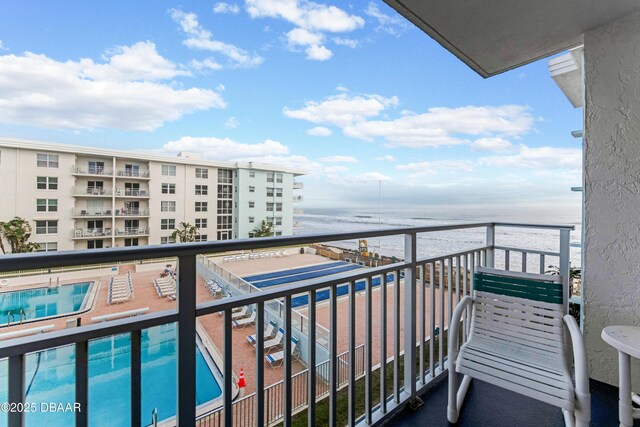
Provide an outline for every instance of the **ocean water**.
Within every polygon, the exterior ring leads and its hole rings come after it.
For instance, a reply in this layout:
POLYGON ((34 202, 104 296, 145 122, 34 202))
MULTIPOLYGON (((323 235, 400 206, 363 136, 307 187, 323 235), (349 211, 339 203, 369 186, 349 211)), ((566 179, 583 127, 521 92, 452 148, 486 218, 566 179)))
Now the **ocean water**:
MULTIPOLYGON (((306 209, 303 215, 296 215, 295 220, 300 225, 294 230, 295 235, 352 232, 390 228, 415 227, 483 222, 509 222, 543 224, 573 225, 576 229, 571 232, 571 242, 579 242, 581 237, 581 221, 579 209, 521 208, 432 208, 384 208, 379 211, 377 207, 370 209, 306 209)), ((485 244, 486 228, 476 228, 419 234, 417 243, 418 257, 437 256, 479 247, 485 244)), ((559 252, 559 231, 508 227, 496 227, 496 245, 527 249, 559 252)), ((369 248, 384 255, 403 257, 404 243, 402 236, 387 236, 387 237, 368 239, 369 248)), ((336 246, 355 250, 358 244, 357 240, 326 242, 336 246)), ((581 249, 571 247, 571 266, 581 266, 581 249)), ((528 256, 527 261, 529 271, 537 271, 540 260, 538 256, 528 256)), ((510 268, 519 269, 521 265, 521 254, 512 253, 510 259, 510 268)), ((502 267, 504 262, 504 251, 496 251, 496 265, 502 267)), ((545 266, 558 265, 557 258, 546 257, 545 266)))

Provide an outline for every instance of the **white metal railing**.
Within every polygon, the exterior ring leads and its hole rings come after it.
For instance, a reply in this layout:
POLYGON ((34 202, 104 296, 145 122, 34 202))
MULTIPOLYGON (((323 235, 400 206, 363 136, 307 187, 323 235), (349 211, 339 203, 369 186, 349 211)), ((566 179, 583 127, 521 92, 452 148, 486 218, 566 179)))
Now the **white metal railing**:
POLYGON ((144 197, 149 198, 149 188, 116 188, 115 193, 116 197, 144 197))
POLYGON ((118 169, 117 172, 117 177, 121 177, 128 178, 128 177, 135 178, 149 178, 150 176, 149 170, 144 170, 122 169, 118 169))
POLYGON ((304 199, 302 195, 294 195, 293 197, 293 201, 296 202, 300 202, 304 201, 304 199))
POLYGON ((304 184, 302 182, 294 181, 293 184, 293 189, 302 189, 304 188, 304 184))
MULTIPOLYGON (((247 425, 267 425, 271 416, 267 405, 274 405, 284 426, 292 425, 294 413, 300 402, 298 397, 305 385, 308 424, 316 425, 318 387, 326 387, 329 425, 379 424, 386 421, 398 410, 415 401, 417 394, 434 378, 446 372, 445 337, 454 303, 472 290, 472 275, 477 265, 495 266, 496 260, 495 231, 509 227, 524 227, 559 231, 559 267, 566 295, 568 290, 570 226, 532 225, 487 222, 481 223, 364 231, 360 232, 106 249, 87 252, 19 254, 0 257, 0 272, 34 268, 53 268, 81 264, 92 264, 167 257, 178 257, 178 288, 177 309, 146 314, 135 317, 65 329, 39 335, 6 340, 0 343, 0 359, 8 357, 8 403, 21 404, 25 398, 25 354, 66 345, 75 345, 75 402, 87 410, 75 412, 75 426, 83 427, 88 424, 88 396, 89 392, 88 345, 89 340, 126 333, 130 335, 131 370, 130 391, 130 416, 135 425, 141 418, 141 334, 144 329, 177 322, 177 363, 176 420, 178 425, 196 425, 196 318, 222 312, 222 405, 220 417, 225 426, 234 426, 232 323, 231 316, 234 307, 253 306, 256 312, 256 341, 264 341, 265 305, 274 300, 282 303, 283 347, 282 384, 273 387, 278 397, 267 397, 269 387, 264 381, 264 348, 257 345, 255 363, 256 394, 251 400, 247 425), (404 260, 380 267, 359 269, 200 303, 196 302, 198 254, 218 255, 227 252, 370 238, 395 235, 404 236, 404 260), (328 355, 326 371, 308 370, 304 381, 293 375, 292 343, 293 317, 292 299, 301 294, 308 297, 308 336, 316 336, 318 302, 326 297, 328 312, 328 355), (469 229, 486 230, 486 241, 480 247, 428 258, 417 257, 417 239, 434 232, 469 229), (364 378, 359 380, 356 323, 364 326, 364 378), (374 350, 390 369, 380 376, 380 385, 374 390, 374 350), (364 412, 356 411, 356 381, 364 381, 364 412), (347 418, 338 418, 338 396, 345 391, 347 402, 347 418), (338 330, 347 347, 346 357, 338 353, 338 330), (364 307, 364 315, 356 310, 356 297, 364 307), (374 340, 373 325, 379 327, 379 339, 374 340), (338 304, 347 310, 338 320, 338 304), (380 305, 374 314, 374 292, 380 305)), ((316 343, 308 339, 303 360, 308 367, 318 365, 316 343)), ((23 412, 8 412, 8 425, 23 425, 23 412)), ((532 256, 537 252, 526 248, 509 248, 532 256)))
POLYGON ((109 208, 101 209, 79 209, 77 208, 72 210, 73 216, 80 217, 111 217, 113 213, 113 210, 109 208))
POLYGON ((80 238, 97 238, 112 237, 112 228, 93 228, 85 229, 77 228, 71 233, 71 237, 75 239, 80 238))
POLYGON ((149 227, 125 227, 123 228, 115 228, 115 236, 119 237, 126 236, 130 236, 149 235, 149 227))
POLYGON ((86 166, 72 166, 72 174, 87 175, 111 176, 113 176, 113 169, 111 168, 102 167, 98 166, 94 167, 86 166))
POLYGON ((78 196, 113 196, 113 188, 99 187, 77 186, 73 188, 73 195, 78 196))
POLYGON ((119 217, 122 216, 149 216, 149 210, 145 208, 145 209, 140 208, 136 209, 129 208, 129 209, 125 208, 115 209, 115 215, 119 217))

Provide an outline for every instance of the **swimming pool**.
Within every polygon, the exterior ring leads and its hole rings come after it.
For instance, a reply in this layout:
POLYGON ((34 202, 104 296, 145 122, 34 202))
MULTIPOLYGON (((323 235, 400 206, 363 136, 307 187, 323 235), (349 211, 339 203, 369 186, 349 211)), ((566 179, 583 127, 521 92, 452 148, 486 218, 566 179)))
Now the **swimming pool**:
POLYGON ((10 319, 12 324, 19 322, 22 314, 24 320, 31 320, 58 316, 75 312, 85 308, 88 294, 93 282, 85 282, 76 284, 62 285, 55 287, 44 287, 4 292, 0 293, 0 325, 6 325, 10 319))
MULTIPOLYGON (((118 427, 130 424, 130 340, 128 334, 89 342, 89 380, 88 413, 90 426, 118 427)), ((143 425, 150 425, 152 409, 157 408, 159 421, 175 416, 176 398, 176 360, 175 325, 169 324, 144 330, 142 337, 141 420, 143 425)), ((26 356, 25 388, 27 392, 26 402, 39 405, 43 402, 71 403, 75 402, 75 357, 73 347, 69 346, 26 356)), ((206 350, 202 350, 198 342, 196 358, 196 405, 205 404, 221 396, 221 389, 216 378, 219 374, 206 350)), ((74 413, 63 413, 36 412, 25 414, 25 426, 61 426, 74 425, 74 413)), ((7 401, 7 360, 0 362, 0 401, 7 401)), ((0 417, 0 426, 7 426, 7 415, 0 417)))

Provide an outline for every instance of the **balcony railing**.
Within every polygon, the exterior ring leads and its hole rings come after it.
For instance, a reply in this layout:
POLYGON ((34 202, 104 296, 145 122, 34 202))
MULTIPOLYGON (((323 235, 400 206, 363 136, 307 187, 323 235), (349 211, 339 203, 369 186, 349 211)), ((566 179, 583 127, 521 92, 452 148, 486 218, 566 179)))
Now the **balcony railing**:
POLYGON ((132 197, 149 198, 149 189, 147 188, 134 189, 128 188, 116 188, 115 193, 116 197, 132 197))
POLYGON ((102 197, 111 197, 113 194, 113 189, 104 187, 91 187, 77 186, 73 188, 73 196, 102 197))
MULTIPOLYGON (((265 425, 276 420, 290 427, 294 411, 306 410, 309 425, 316 425, 316 400, 327 395, 329 426, 363 423, 374 425, 386 421, 401 408, 416 401, 417 394, 435 378, 446 373, 445 338, 454 304, 472 291, 472 275, 477 266, 514 266, 513 253, 521 253, 521 269, 526 271, 535 257, 541 257, 540 266, 552 259, 559 265, 565 291, 569 292, 569 242, 571 226, 487 223, 377 230, 360 232, 110 249, 83 252, 19 254, 0 257, 0 272, 169 257, 178 257, 178 288, 177 309, 2 341, 0 345, 0 359, 8 358, 8 403, 24 403, 26 354, 66 345, 75 345, 75 400, 84 410, 75 412, 76 425, 82 427, 88 424, 89 373, 88 368, 88 344, 90 340, 126 333, 130 335, 130 418, 135 426, 141 419, 141 334, 144 329, 173 323, 177 325, 177 358, 176 423, 181 426, 216 426, 265 425), (404 260, 376 268, 362 268, 332 275, 196 304, 197 279, 201 266, 198 256, 280 247, 380 237, 400 235, 404 242, 404 260), (264 348, 257 345, 255 370, 256 392, 234 402, 232 364, 234 349, 232 342, 232 309, 253 304, 256 311, 256 340, 263 343, 266 311, 273 300, 281 305, 284 334, 282 382, 267 388, 264 380, 264 348), (222 408, 196 418, 196 318, 214 313, 223 313, 222 408), (478 229, 487 237, 481 246, 433 257, 417 257, 417 242, 428 238, 431 232, 478 229), (547 252, 515 247, 498 247, 495 243, 496 229, 519 227, 559 231, 559 251, 547 252), (307 340, 301 343, 301 355, 308 366, 314 367, 294 376, 291 341, 294 319, 293 299, 301 296, 308 299, 307 340), (317 312, 322 308, 315 301, 328 298, 328 355, 310 337, 317 337, 317 312), (338 419, 338 390, 347 389, 348 421, 338 419), (356 413, 356 382, 361 375, 364 379, 364 412, 356 413), (348 342, 346 354, 338 354, 338 330, 344 331, 348 342), (356 323, 364 328, 364 347, 356 344, 356 323), (390 376, 380 375, 379 387, 374 390, 374 375, 377 370, 388 371, 390 376), (346 304, 347 314, 338 321, 338 302, 346 304), (356 311, 356 296, 363 299, 364 317, 356 311), (381 364, 374 366, 374 347, 378 348, 381 364), (376 280, 386 282, 385 286, 374 287, 376 280), (374 314, 374 294, 378 303, 374 314), (374 335, 374 323, 380 332, 374 335)), ((24 413, 8 412, 8 425, 22 425, 24 413)))
POLYGON ((304 184, 301 182, 294 181, 293 184, 293 189, 302 189, 304 188, 304 184))
POLYGON ((77 175, 86 175, 109 176, 113 176, 113 169, 109 168, 102 167, 96 166, 97 167, 83 166, 72 166, 72 174, 77 175))
POLYGON ((296 202, 302 202, 304 199, 302 195, 294 195, 293 197, 293 201, 296 202))
POLYGON ((149 234, 149 227, 127 227, 123 228, 115 228, 115 237, 132 236, 145 236, 149 234))
POLYGON ((120 169, 118 170, 117 171, 117 177, 130 178, 136 178, 149 179, 150 175, 149 171, 147 170, 138 170, 124 169, 120 169))
POLYGON ((77 228, 72 232, 71 237, 75 239, 80 239, 87 238, 91 239, 96 238, 112 237, 112 232, 111 228, 95 228, 83 229, 77 228))
POLYGON ((149 210, 147 209, 133 209, 121 208, 115 210, 115 215, 119 217, 130 217, 141 216, 139 217, 149 216, 149 210))
POLYGON ((77 208, 72 211, 74 217, 111 217, 113 212, 111 209, 77 209, 77 208))

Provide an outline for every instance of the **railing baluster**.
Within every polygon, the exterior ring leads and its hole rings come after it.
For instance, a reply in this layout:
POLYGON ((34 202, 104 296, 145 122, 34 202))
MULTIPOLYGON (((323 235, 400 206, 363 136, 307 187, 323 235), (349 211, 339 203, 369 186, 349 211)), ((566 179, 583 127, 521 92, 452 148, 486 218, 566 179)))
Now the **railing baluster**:
POLYGON ((178 287, 178 299, 177 303, 179 319, 177 333, 177 404, 177 417, 178 425, 189 426, 195 424, 196 408, 195 386, 196 378, 196 369, 195 365, 196 355, 196 255, 184 255, 178 257, 179 274, 178 287))
POLYGON ((394 316, 393 320, 394 338, 394 360, 393 364, 394 376, 394 402, 399 404, 400 398, 400 324, 400 271, 396 270, 394 273, 395 278, 394 285, 394 316))
POLYGON ((329 406, 329 426, 337 426, 337 373, 338 375, 337 366, 338 361, 337 358, 337 285, 332 285, 330 288, 330 339, 329 352, 330 368, 329 383, 330 387, 329 406))
POLYGON ((419 367, 420 373, 419 377, 421 386, 425 384, 425 368, 424 364, 425 360, 426 321, 426 311, 425 278, 425 266, 420 264, 419 269, 420 310, 420 328, 419 332, 420 338, 420 356, 419 367))
POLYGON ((283 391, 284 395, 284 427, 290 427, 292 423, 292 385, 291 381, 292 363, 291 351, 292 347, 291 339, 292 337, 291 331, 292 325, 292 296, 288 294, 285 298, 285 325, 284 344, 283 348, 284 352, 284 387, 283 391))
POLYGON ((439 364, 440 372, 443 372, 444 368, 444 343, 443 338, 444 334, 445 310, 445 294, 444 285, 445 265, 445 261, 443 258, 440 262, 439 287, 439 309, 440 313, 439 320, 439 334, 438 338, 439 344, 439 364))
MULTIPOLYGON (((88 342, 86 341, 76 342, 75 349, 75 402, 80 405, 81 410, 76 412, 75 420, 78 427, 86 427, 88 424, 87 412, 88 414, 88 342)), ((138 425, 134 423, 134 419, 132 419, 132 425, 138 425)))
POLYGON ((456 300, 456 304, 461 300, 460 289, 461 264, 461 257, 457 255, 456 260, 456 281, 455 286, 456 300))
POLYGON ((352 281, 349 285, 349 292, 348 299, 349 303, 348 310, 348 342, 349 346, 348 361, 349 370, 348 371, 348 426, 354 426, 356 421, 356 386, 355 382, 356 372, 355 368, 356 360, 355 350, 356 332, 356 282, 352 281))
POLYGON ((540 254, 540 274, 544 274, 545 272, 545 256, 544 254, 540 254))
POLYGON ((453 312, 453 257, 448 258, 447 271, 447 286, 448 304, 447 323, 448 324, 453 312))
POLYGON ((522 251, 522 264, 521 268, 522 272, 527 272, 527 253, 524 251, 522 251))
MULTIPOLYGON (((224 421, 225 427, 230 427, 233 425, 232 396, 232 331, 232 309, 229 308, 224 310, 223 341, 224 352, 223 369, 223 399, 224 421)), ((258 346, 263 344, 258 342, 258 346)))
MULTIPOLYGON (((372 421, 372 401, 373 403, 372 394, 372 349, 373 345, 372 322, 373 313, 372 308, 372 278, 368 277, 365 282, 365 318, 366 322, 365 333, 365 388, 365 412, 366 422, 369 426, 372 421)), ((314 427, 311 423, 308 427, 314 427)), ((383 286, 381 282, 379 286, 383 286)))
POLYGON ((510 269, 510 252, 509 250, 505 250, 505 270, 509 271, 510 269))
POLYGON ((381 284, 380 285, 380 411, 383 415, 387 412, 386 391, 386 381, 387 337, 387 285, 386 281, 387 277, 386 273, 380 275, 381 284))
POLYGON ((141 411, 141 330, 138 329, 130 332, 131 352, 131 397, 131 426, 140 426, 142 416, 141 411))
MULTIPOLYGON (((308 378, 307 382, 308 388, 307 392, 308 410, 307 416, 308 422, 308 427, 314 427, 316 423, 315 417, 316 403, 316 321, 316 292, 311 290, 308 294, 309 334, 309 343, 308 378)), ((259 427, 263 424, 258 424, 259 427)))
POLYGON ((264 412, 265 393, 264 392, 264 344, 264 328, 265 324, 264 311, 264 302, 258 302, 256 305, 256 343, 261 344, 256 346, 256 386, 255 425, 258 427, 265 425, 264 412))
MULTIPOLYGON (((22 404, 24 400, 24 385, 25 354, 21 354, 16 356, 10 356, 8 359, 8 404, 22 404)), ((8 411, 8 426, 23 426, 23 411, 8 411)), ((81 409, 85 411, 86 407, 81 409)))
POLYGON ((429 363, 430 375, 432 379, 435 378, 435 342, 434 344, 435 337, 435 307, 436 303, 435 292, 435 262, 431 262, 429 265, 430 269, 430 278, 429 282, 430 286, 430 324, 429 347, 429 363))
MULTIPOLYGON (((417 235, 413 233, 409 233, 404 235, 404 256, 405 262, 409 262, 408 267, 404 269, 404 338, 404 390, 408 395, 409 405, 417 404, 416 395, 416 298, 417 294, 416 290, 417 246, 417 235)), ((398 276, 398 296, 399 298, 400 278, 398 276)), ((399 337, 400 333, 400 329, 398 327, 398 347, 400 347, 399 337)), ((400 306, 397 310, 398 320, 400 316, 400 306)))

